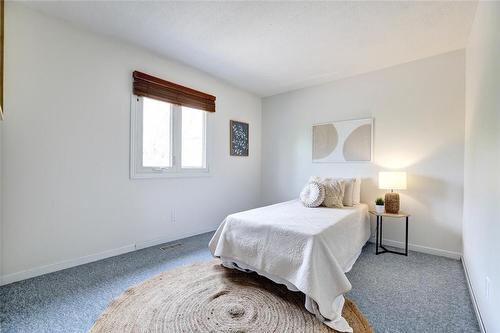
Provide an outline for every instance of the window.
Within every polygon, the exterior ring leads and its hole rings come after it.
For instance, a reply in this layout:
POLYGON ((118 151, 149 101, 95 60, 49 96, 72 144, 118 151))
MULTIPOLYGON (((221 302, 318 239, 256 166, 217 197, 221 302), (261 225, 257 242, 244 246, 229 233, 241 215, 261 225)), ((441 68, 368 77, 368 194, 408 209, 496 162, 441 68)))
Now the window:
POLYGON ((148 178, 208 175, 209 170, 207 158, 208 115, 216 112, 215 96, 187 87, 135 70, 132 74, 133 80, 133 95, 131 113, 130 178, 148 178))
POLYGON ((131 178, 154 178, 184 176, 197 176, 208 175, 207 150, 207 126, 208 112, 194 108, 182 106, 146 97, 133 96, 132 105, 131 166, 131 178))
POLYGON ((142 166, 154 168, 172 168, 172 163, 172 104, 147 98, 143 98, 142 103, 142 166))
POLYGON ((206 163, 205 148, 206 116, 206 112, 192 108, 182 107, 182 119, 181 142, 182 146, 181 155, 182 160, 181 165, 182 168, 189 168, 193 169, 200 168, 205 168, 206 163))

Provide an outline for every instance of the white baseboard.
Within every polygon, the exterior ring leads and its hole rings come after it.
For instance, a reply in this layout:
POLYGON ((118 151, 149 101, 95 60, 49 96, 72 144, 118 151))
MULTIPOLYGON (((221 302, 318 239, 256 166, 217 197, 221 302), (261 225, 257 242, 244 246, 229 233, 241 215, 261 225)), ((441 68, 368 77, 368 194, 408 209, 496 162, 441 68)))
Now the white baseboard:
MULTIPOLYGON (((440 249, 409 243, 409 250, 429 254, 450 258, 458 260, 461 259, 461 253, 440 249)), ((404 249, 406 243, 402 242, 388 239, 383 239, 383 244, 390 246, 404 249)), ((375 238, 373 237, 369 240, 371 243, 375 243, 375 238)))
MULTIPOLYGON (((205 233, 215 231, 214 227, 193 233, 186 233, 174 237, 166 235, 158 238, 139 242, 133 244, 78 258, 63 261, 56 263, 38 267, 27 270, 6 275, 0 277, 0 285, 4 285, 34 277, 73 267, 84 264, 104 259, 136 250, 138 250, 153 246, 205 233)), ((409 249, 414 251, 457 259, 461 259, 461 253, 417 245, 413 244, 409 244, 409 249)), ((383 244, 400 248, 404 248, 404 243, 392 240, 384 239, 383 244)), ((370 242, 374 243, 375 239, 371 237, 370 242)))
POLYGON ((464 269, 465 274, 469 292, 473 305, 473 306, 475 313, 480 329, 481 333, 486 333, 486 331, 482 318, 477 301, 475 295, 470 279, 468 271, 467 266, 463 257, 461 257, 461 261, 464 269))
POLYGON ((55 263, 34 268, 6 275, 0 276, 0 286, 50 273, 69 268, 108 258, 126 253, 169 242, 213 231, 216 229, 212 228, 193 233, 182 234, 175 237, 167 236, 168 235, 162 237, 150 240, 139 242, 114 249, 73 259, 66 260, 55 263))
POLYGON ((134 244, 130 244, 122 247, 101 252, 73 259, 61 261, 56 263, 37 267, 30 269, 6 275, 1 278, 1 285, 4 285, 34 277, 77 266, 100 260, 136 250, 134 244))
MULTIPOLYGON (((217 228, 212 227, 211 228, 195 232, 188 233, 184 233, 173 237, 169 235, 165 235, 157 238, 144 241, 137 242, 135 245, 136 250, 138 250, 170 242, 202 234, 210 232, 214 232, 217 228)), ((208 248, 208 243, 207 246, 208 248)))

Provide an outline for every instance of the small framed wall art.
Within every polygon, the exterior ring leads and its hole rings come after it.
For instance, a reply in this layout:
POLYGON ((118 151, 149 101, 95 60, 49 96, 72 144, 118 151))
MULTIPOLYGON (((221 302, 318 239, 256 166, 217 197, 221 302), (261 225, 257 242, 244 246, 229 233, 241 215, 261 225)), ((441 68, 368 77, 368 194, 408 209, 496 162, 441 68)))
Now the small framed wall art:
POLYGON ((313 125, 312 134, 312 160, 317 163, 354 162, 371 162, 373 159, 373 118, 361 119, 331 122, 313 125))
POLYGON ((248 123, 232 120, 230 120, 230 156, 249 156, 249 125, 248 123))

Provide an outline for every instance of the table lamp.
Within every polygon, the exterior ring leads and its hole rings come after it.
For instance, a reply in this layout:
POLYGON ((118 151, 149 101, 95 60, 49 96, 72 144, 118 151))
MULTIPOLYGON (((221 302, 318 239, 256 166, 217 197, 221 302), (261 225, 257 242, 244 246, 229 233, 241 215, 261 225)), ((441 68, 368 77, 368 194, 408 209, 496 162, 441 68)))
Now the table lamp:
POLYGON ((379 172, 379 176, 378 181, 379 189, 391 190, 391 192, 385 194, 385 209, 386 213, 394 214, 398 214, 400 206, 399 194, 394 192, 394 190, 405 190, 407 187, 407 181, 406 172, 379 172))

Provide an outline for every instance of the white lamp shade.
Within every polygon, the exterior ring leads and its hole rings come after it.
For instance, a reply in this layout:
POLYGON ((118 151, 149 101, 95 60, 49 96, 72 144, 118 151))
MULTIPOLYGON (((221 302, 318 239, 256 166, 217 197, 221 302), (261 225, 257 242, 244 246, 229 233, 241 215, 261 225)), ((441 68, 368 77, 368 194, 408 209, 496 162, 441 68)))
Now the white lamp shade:
POLYGON ((379 172, 379 176, 378 181, 379 189, 398 190, 405 190, 407 187, 407 177, 406 172, 379 172))

